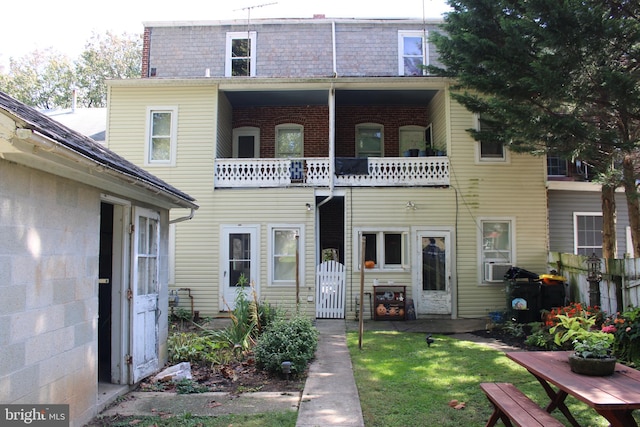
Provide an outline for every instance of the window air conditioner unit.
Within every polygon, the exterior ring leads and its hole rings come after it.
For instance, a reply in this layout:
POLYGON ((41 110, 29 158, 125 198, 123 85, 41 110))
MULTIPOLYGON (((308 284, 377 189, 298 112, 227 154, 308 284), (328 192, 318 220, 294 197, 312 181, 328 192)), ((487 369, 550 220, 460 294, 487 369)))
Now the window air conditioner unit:
POLYGON ((485 267, 484 274, 485 282, 504 282, 504 277, 507 272, 512 266, 512 264, 502 263, 485 263, 485 267))

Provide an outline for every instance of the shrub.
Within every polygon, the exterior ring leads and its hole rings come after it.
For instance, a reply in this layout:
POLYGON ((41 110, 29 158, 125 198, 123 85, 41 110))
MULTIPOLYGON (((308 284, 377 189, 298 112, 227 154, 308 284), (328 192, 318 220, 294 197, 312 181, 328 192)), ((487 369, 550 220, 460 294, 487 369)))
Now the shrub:
POLYGON ((612 318, 608 319, 603 329, 613 333, 615 337, 614 348, 614 352, 618 358, 632 366, 636 367, 640 366, 640 307, 630 308, 626 311, 612 318))
POLYGON ((304 372, 308 363, 313 357, 317 348, 318 338, 318 332, 309 319, 300 316, 296 316, 289 320, 278 319, 271 323, 258 339, 254 351, 255 358, 257 366, 272 373, 281 372, 281 362, 288 361, 292 363, 291 371, 295 373, 304 372))

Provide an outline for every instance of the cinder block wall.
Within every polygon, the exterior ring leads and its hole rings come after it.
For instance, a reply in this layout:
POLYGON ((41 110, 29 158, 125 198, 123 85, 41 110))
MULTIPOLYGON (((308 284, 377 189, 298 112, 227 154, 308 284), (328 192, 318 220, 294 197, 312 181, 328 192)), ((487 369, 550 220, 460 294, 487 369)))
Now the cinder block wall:
POLYGON ((97 287, 99 243, 99 220, 100 194, 96 189, 8 162, 0 159, 0 287, 3 300, 0 306, 0 402, 34 404, 69 404, 72 425, 83 425, 94 415, 97 392, 97 338, 96 331, 98 302, 97 287))

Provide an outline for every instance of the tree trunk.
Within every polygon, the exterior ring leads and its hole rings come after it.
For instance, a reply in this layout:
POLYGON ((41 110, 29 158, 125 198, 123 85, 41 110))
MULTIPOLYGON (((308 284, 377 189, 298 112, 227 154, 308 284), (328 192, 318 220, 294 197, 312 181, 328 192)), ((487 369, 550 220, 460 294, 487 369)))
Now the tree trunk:
POLYGON ((611 259, 615 258, 616 237, 615 220, 615 214, 616 210, 615 201, 615 186, 603 184, 601 191, 602 210, 603 216, 602 246, 603 258, 607 259, 611 259))
POLYGON ((634 254, 631 256, 640 257, 640 207, 638 190, 635 181, 634 165, 633 160, 630 155, 626 155, 623 160, 623 184, 625 191, 631 235, 634 254))

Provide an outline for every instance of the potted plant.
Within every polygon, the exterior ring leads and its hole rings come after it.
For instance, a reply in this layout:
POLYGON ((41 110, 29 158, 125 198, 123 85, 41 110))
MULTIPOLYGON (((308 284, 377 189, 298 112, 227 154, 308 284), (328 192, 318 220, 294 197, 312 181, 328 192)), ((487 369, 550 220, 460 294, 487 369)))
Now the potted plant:
POLYGON ((558 346, 562 347, 569 344, 574 351, 569 356, 569 364, 573 372, 580 374, 595 376, 612 375, 615 369, 616 359, 612 354, 612 348, 614 340, 614 334, 594 329, 596 321, 596 316, 588 317, 578 316, 572 317, 565 315, 557 315, 558 324, 550 329, 550 333, 555 334, 554 341, 558 346))

